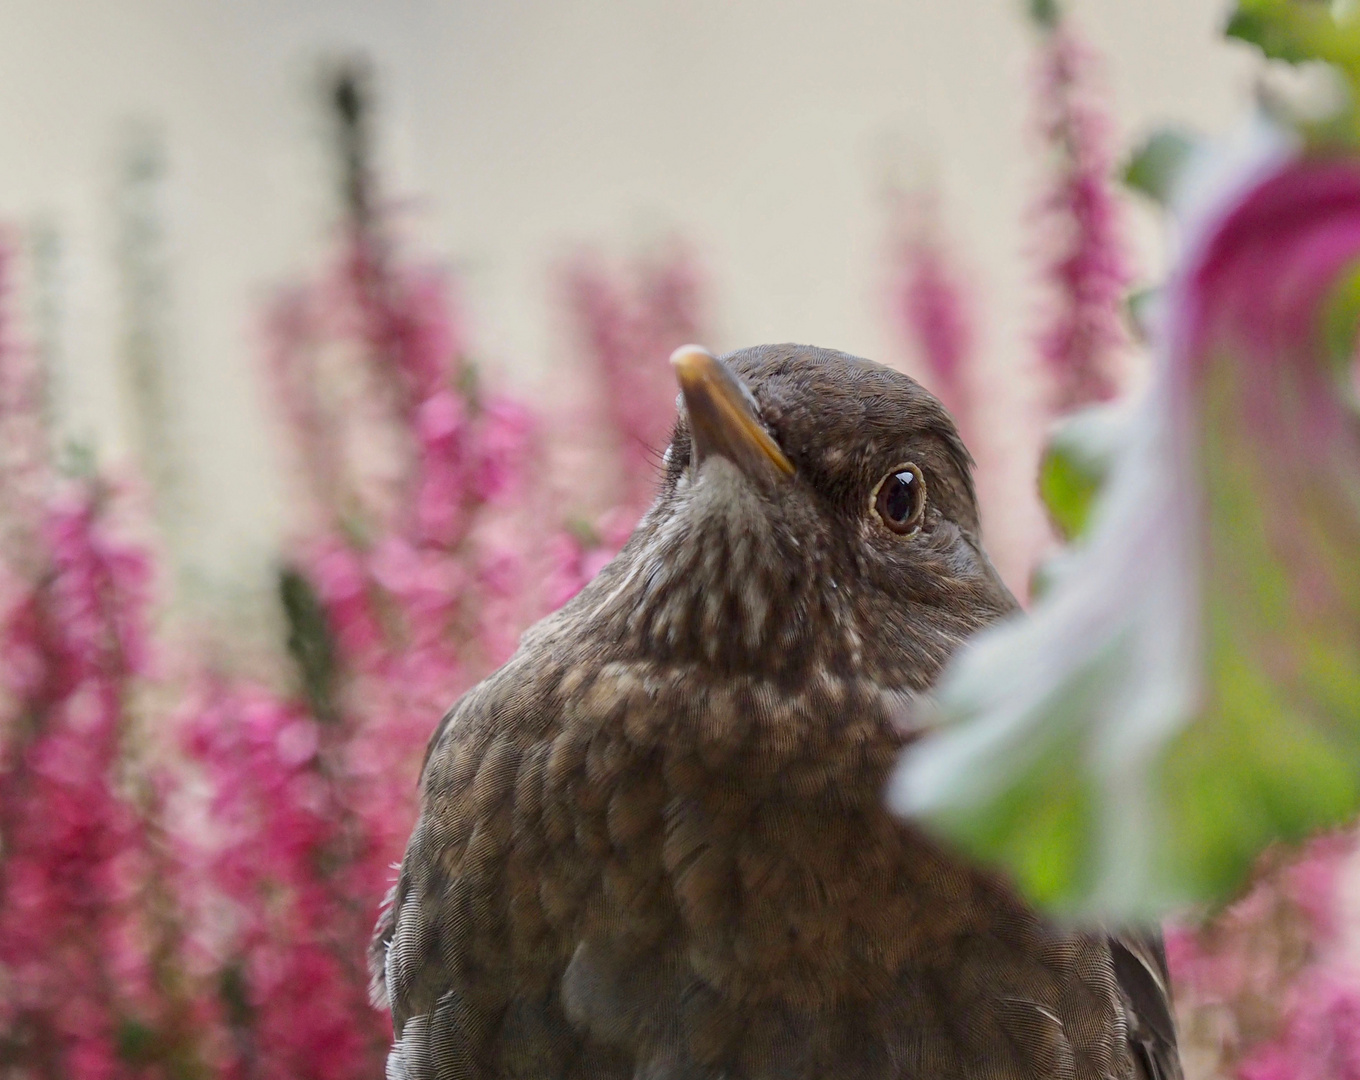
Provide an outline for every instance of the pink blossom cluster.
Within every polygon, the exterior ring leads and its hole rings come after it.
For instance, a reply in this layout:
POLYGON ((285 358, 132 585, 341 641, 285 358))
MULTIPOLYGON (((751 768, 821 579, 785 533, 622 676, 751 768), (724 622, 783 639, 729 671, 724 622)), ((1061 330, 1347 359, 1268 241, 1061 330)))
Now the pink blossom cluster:
POLYGON ((1343 908, 1344 874, 1355 857, 1354 837, 1338 833, 1320 838, 1292 857, 1277 851, 1264 860, 1254 887, 1243 899, 1201 926, 1168 928, 1167 943, 1183 1051, 1189 1072, 1209 1076, 1235 1076, 1243 1080, 1356 1080, 1360 1075, 1360 972, 1351 937, 1355 933, 1343 908))
POLYGON ((535 441, 534 421, 528 410, 511 398, 481 393, 453 338, 447 300, 437 277, 421 274, 404 289, 384 292, 382 321, 375 314, 357 325, 366 335, 346 341, 347 294, 321 289, 308 297, 311 309, 304 324, 292 304, 277 322, 272 364, 303 464, 316 525, 302 547, 310 576, 334 615, 334 629, 350 660, 376 676, 384 665, 403 663, 431 693, 448 694, 449 648, 483 636, 465 624, 478 619, 484 593, 503 593, 507 548, 488 544, 478 528, 485 513, 509 505, 525 485, 525 463, 535 441), (330 350, 356 369, 315 375, 307 370, 316 354, 330 350), (340 404, 324 415, 315 400, 326 395, 325 377, 351 380, 331 397, 340 404))
MULTIPOLYGON (((526 528, 517 497, 533 491, 534 420, 518 402, 486 392, 462 354, 451 306, 438 275, 396 263, 371 224, 349 236, 338 271, 318 284, 288 291, 272 314, 269 359, 310 511, 285 588, 295 686, 283 689, 200 668, 174 717, 179 743, 140 758, 130 750, 128 708, 147 672, 142 616, 149 563, 136 549, 109 545, 102 532, 103 488, 92 482, 55 507, 40 546, 51 568, 8 591, 4 628, 8 684, 0 820, 7 856, 0 881, 0 1030, 7 1052, 26 1055, 24 1075, 98 1077, 191 1067, 230 1077, 289 1076, 340 1079, 379 1074, 391 1027, 369 1002, 365 952, 369 931, 412 823, 416 776, 433 717, 513 648, 516 633, 532 616, 580 588, 624 541, 639 508, 624 501, 602 513, 592 534, 526 528)), ((679 324, 676 277, 662 277, 639 319, 654 326, 679 324)), ((636 385, 619 378, 610 391, 632 395, 636 385)))
POLYGON ((1038 251, 1050 305, 1039 341, 1040 354, 1053 387, 1053 406, 1058 413, 1115 396, 1119 386, 1119 355, 1127 340, 1122 308, 1131 276, 1114 185, 1109 121, 1095 94, 1096 55, 1065 19, 1045 32, 1038 68, 1037 123, 1042 144, 1052 157, 1051 187, 1037 207, 1038 251))
POLYGON ((676 386, 666 358, 681 344, 706 341, 699 273, 692 258, 680 248, 674 247, 656 256, 640 260, 622 272, 612 271, 599 257, 583 253, 564 269, 564 296, 597 389, 598 425, 606 435, 602 459, 588 463, 591 470, 617 469, 620 474, 604 509, 582 509, 549 540, 547 574, 543 589, 545 608, 552 611, 578 592, 618 552, 654 496, 662 466, 661 455, 674 423, 676 386))
POLYGON ((676 347, 700 339, 703 326, 697 271, 692 259, 678 248, 654 259, 641 260, 624 275, 615 275, 597 258, 583 254, 565 270, 566 301, 599 383, 606 419, 617 439, 617 451, 623 470, 623 489, 618 503, 640 512, 649 504, 654 493, 661 449, 666 445, 674 418, 676 393, 673 375, 665 361, 676 347))
POLYGON ((233 1074, 338 1078, 380 1074, 390 1025, 367 1001, 366 943, 413 820, 418 769, 432 722, 470 682, 507 657, 536 597, 523 534, 497 523, 512 516, 535 435, 533 418, 517 401, 485 392, 466 360, 444 282, 438 274, 394 259, 375 217, 353 223, 336 270, 321 282, 285 293, 270 322, 270 370, 297 455, 311 521, 296 545, 296 566, 285 576, 293 595, 288 611, 299 686, 290 696, 210 677, 185 715, 186 744, 211 793, 206 813, 202 912, 215 911, 220 934, 207 946, 234 988, 222 1007, 231 1033, 225 1053, 233 1074))
POLYGON ((550 571, 544 586, 544 601, 549 610, 555 610, 581 590, 609 562, 625 543, 637 520, 636 511, 629 507, 617 507, 603 513, 594 524, 562 529, 551 538, 549 545, 550 571))
POLYGON ((135 798, 127 703, 135 678, 144 672, 147 654, 144 619, 149 571, 144 553, 111 535, 103 512, 104 494, 95 483, 77 483, 52 500, 40 532, 43 560, 33 577, 9 569, 0 612, 0 1019, 0 1056, 34 1076, 116 1077, 134 1074, 124 1048, 130 1033, 166 1020, 166 1003, 158 1000, 152 946, 143 917, 156 858, 144 809, 135 798))
POLYGON ((970 425, 970 376, 974 362, 974 329, 970 295, 964 286, 948 245, 943 240, 938 222, 938 199, 934 193, 922 193, 910 199, 895 262, 895 282, 892 290, 898 322, 924 366, 923 382, 941 399, 967 436, 970 425))
POLYGON ((206 948, 232 976, 237 1001, 224 1004, 232 1072, 343 1078, 379 1068, 387 1022, 366 1003, 362 948, 413 818, 416 776, 431 723, 470 682, 507 657, 526 621, 573 595, 622 544, 651 492, 655 468, 642 449, 663 443, 673 412, 674 385, 664 359, 673 347, 696 335, 694 273, 681 260, 646 266, 631 294, 598 271, 576 270, 571 292, 604 383, 605 417, 615 428, 627 491, 587 529, 572 530, 522 510, 542 493, 528 463, 537 446, 534 419, 517 401, 486 392, 466 358, 445 284, 436 273, 397 262, 375 218, 353 224, 338 267, 327 279, 283 294, 270 323, 269 367, 300 467, 312 524, 297 544, 299 578, 314 595, 322 620, 293 633, 320 635, 311 652, 333 664, 328 702, 208 678, 185 718, 187 745, 211 792, 200 859, 220 934, 206 948), (329 988, 323 997, 303 991, 317 981, 329 988))
POLYGON ((344 754, 348 750, 345 729, 320 721, 301 704, 284 700, 262 688, 207 680, 186 706, 184 729, 188 752, 200 763, 209 794, 205 821, 187 852, 198 879, 196 922, 207 939, 201 943, 216 970, 219 992, 218 1021, 226 1031, 217 1050, 223 1076, 295 1076, 340 1080, 375 1075, 391 1034, 387 1021, 367 1004, 366 941, 383 883, 381 859, 391 857, 390 838, 369 828, 357 806, 344 754))

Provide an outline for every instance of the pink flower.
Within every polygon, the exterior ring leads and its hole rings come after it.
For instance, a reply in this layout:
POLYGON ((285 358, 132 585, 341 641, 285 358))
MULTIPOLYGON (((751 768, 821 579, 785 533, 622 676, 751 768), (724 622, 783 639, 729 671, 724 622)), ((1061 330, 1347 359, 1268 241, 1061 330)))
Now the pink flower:
POLYGON ((481 500, 494 502, 507 500, 522 490, 536 423, 531 412, 521 404, 507 397, 495 397, 484 404, 478 423, 478 453, 472 487, 481 500))
POLYGON ((1320 669, 1360 671, 1360 569, 1350 554, 1360 530, 1355 494, 1360 448, 1353 408, 1338 387, 1335 363, 1319 330, 1330 293, 1360 253, 1360 158, 1338 154, 1286 157, 1276 145, 1263 145, 1258 160, 1199 222, 1167 289, 1168 319, 1158 367, 1145 397, 1088 451, 1104 455, 1105 475, 1083 539, 1058 566, 1050 589, 1028 618, 987 630, 961 651, 939 686, 936 699, 954 723, 911 748, 894 796, 901 807, 989 828, 953 837, 980 857, 1001 857, 1024 885, 1065 891, 1040 898, 1105 917, 1133 917, 1170 900, 1213 902, 1243 882, 1255 852, 1313 829, 1337 827, 1354 815, 1351 681, 1338 684, 1320 669), (1072 863, 1028 862, 988 814, 1005 805, 1009 830, 1030 817, 1016 792, 1039 801, 1079 788, 1091 794, 1089 823, 1056 822, 1043 850, 1072 851, 1072 863), (1234 784, 1221 783, 1219 747, 1233 747, 1234 784), (1075 739, 1086 745, 1080 777, 1064 754, 1075 739), (1316 778, 1316 802, 1297 789, 1296 774, 1316 778), (1113 842, 1097 821, 1129 828, 1126 842, 1113 842))
POLYGON ((582 255, 565 271, 566 298, 580 331, 587 355, 597 371, 607 420, 616 436, 624 471, 625 496, 621 501, 639 514, 650 502, 655 492, 658 455, 667 442, 674 419, 676 388, 666 359, 677 346, 704 338, 697 274, 690 259, 682 252, 672 252, 652 262, 638 263, 623 281, 616 280, 597 259, 582 255))
POLYGON ((1053 384, 1055 410, 1062 412, 1116 395, 1120 373, 1117 362, 1127 338, 1123 323, 1123 300, 1131 277, 1117 198, 1113 189, 1113 160, 1109 150, 1109 121, 1096 100, 1092 85, 1099 60, 1065 18, 1044 36, 1038 75, 1038 124, 1040 136, 1054 158, 1051 187, 1037 207, 1037 244, 1051 298, 1038 348, 1053 384))
POLYGON ((332 539, 318 544, 307 561, 320 599, 326 607, 332 631, 343 648, 353 656, 367 655, 378 646, 383 634, 371 601, 366 570, 361 558, 352 548, 332 539))
POLYGON ((553 610, 565 603, 594 578, 622 547, 631 531, 631 514, 617 507, 602 517, 589 531, 580 528, 555 534, 549 541, 549 572, 544 589, 547 608, 553 610))
POLYGON ((417 430, 422 441, 428 447, 449 448, 466 421, 466 404, 451 389, 440 389, 420 404, 417 415, 417 430))
POLYGON ((1276 1038, 1255 1047, 1238 1067, 1237 1073, 1241 1080, 1360 1080, 1360 973, 1321 970, 1309 973, 1290 994, 1289 1012, 1282 1031, 1276 1038))
POLYGON ((81 484, 54 499, 36 538, 44 541, 48 565, 21 599, 10 603, 0 630, 6 656, 22 658, 22 671, 10 684, 14 714, 0 717, 0 832, 6 843, 0 883, 0 1024, 19 1035, 18 1046, 48 1047, 51 1067, 69 1075, 123 1077, 132 1073, 116 1052, 115 1033, 127 1017, 158 1024, 182 1006, 153 985, 151 948, 171 938, 172 928, 151 922, 142 905, 157 883, 147 817, 120 792, 123 745, 129 734, 124 705, 132 678, 147 665, 144 615, 149 567, 143 552, 110 536, 104 493, 94 484, 81 484))
MULTIPOLYGON (((364 799, 347 774, 343 730, 322 727, 300 709, 259 689, 205 683, 185 719, 186 742, 213 790, 204 867, 214 891, 230 902, 226 935, 213 946, 220 963, 236 969, 252 1026, 239 1037, 250 1046, 254 1065, 266 1074, 310 1076, 338 1080, 367 1075, 380 1064, 388 1032, 385 1020, 367 1004, 364 953, 370 911, 354 904, 355 897, 368 897, 375 905, 381 886, 368 866, 375 854, 364 821, 354 813, 364 799)), ((390 850, 379 853, 386 865, 390 850)))
POLYGON ((926 366, 925 383, 941 400, 965 429, 969 407, 968 368, 973 359, 974 331, 968 299, 958 274, 939 235, 937 197, 930 195, 916 197, 908 207, 907 234, 900 243, 898 278, 894 290, 900 325, 926 366))
POLYGON ((312 717, 304 701, 221 680, 207 680, 183 721, 184 737, 208 788, 203 907, 220 906, 210 951, 243 999, 230 1025, 226 1071, 336 1079, 378 1074, 390 1027, 368 1003, 364 954, 369 928, 413 820, 416 776, 431 725, 476 673, 503 659, 522 627, 533 587, 521 547, 495 542, 496 525, 521 509, 511 497, 524 489, 534 424, 526 408, 480 387, 464 358, 444 276, 404 262, 376 214, 351 222, 340 257, 327 279, 295 290, 272 342, 274 375, 318 512, 299 541, 303 579, 315 592, 324 624, 292 627, 305 678, 328 680, 334 715, 312 717))

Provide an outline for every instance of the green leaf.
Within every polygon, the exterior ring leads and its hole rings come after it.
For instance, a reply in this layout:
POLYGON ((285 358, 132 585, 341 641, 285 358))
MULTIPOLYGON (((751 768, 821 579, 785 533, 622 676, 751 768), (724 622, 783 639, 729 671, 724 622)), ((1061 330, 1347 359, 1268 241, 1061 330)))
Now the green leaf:
POLYGON ((1101 477, 1097 471, 1083 467, 1086 463, 1051 447, 1040 462, 1040 494, 1052 521, 1063 538, 1070 541, 1082 532, 1089 519, 1090 510, 1098 490, 1101 477))
POLYGON ((568 516, 564 528, 577 542, 581 547, 589 550, 598 547, 602 541, 599 531, 595 524, 587 518, 579 515, 568 516))
POLYGON ((146 1066, 156 1061, 160 1055, 160 1048, 156 1032, 152 1028, 138 1020, 131 1018, 124 1018, 119 1022, 116 1032, 116 1045, 118 1057, 123 1061, 133 1065, 146 1066))
POLYGON ((242 962, 234 960, 222 969, 218 982, 218 996, 223 1008, 227 1022, 233 1029, 240 1030, 250 1029, 256 1022, 256 1011, 251 1002, 251 992, 242 962))
POLYGON ((1227 24, 1225 34, 1256 46, 1266 57, 1296 64, 1314 61, 1330 64, 1342 75, 1349 87, 1349 100, 1331 115, 1323 118, 1287 115, 1277 117, 1302 132, 1314 145, 1360 146, 1360 112, 1355 105, 1360 99, 1360 8, 1353 4, 1328 4, 1312 0, 1241 0, 1227 24))
POLYGON ((1327 350, 1346 389, 1354 393, 1351 383, 1357 348, 1357 327, 1360 323, 1360 261, 1341 277, 1324 303, 1323 329, 1327 350))
POLYGON ((1032 21, 1041 28, 1047 30, 1054 28, 1061 18, 1061 11, 1058 0, 1029 0, 1029 14, 1032 21))
POLYGON ((1224 34, 1256 46, 1266 57, 1294 63, 1318 60, 1338 65, 1353 78, 1360 69, 1360 13, 1353 11, 1337 16, 1329 5, 1312 0, 1239 0, 1238 6, 1227 23, 1224 34))
POLYGON ((278 587, 288 626, 287 648, 298 669, 304 693, 313 713, 319 720, 332 721, 338 718, 336 687, 338 668, 336 651, 325 610, 317 594, 305 576, 294 567, 289 566, 280 571, 278 587))
POLYGON ((1333 26, 1331 14, 1317 3, 1310 3, 1306 11, 1296 11, 1294 3, 1269 1, 1264 3, 1244 0, 1225 26, 1225 36, 1256 46, 1266 57, 1296 63, 1322 58, 1319 53, 1328 51, 1326 40, 1333 26))
POLYGON ((1122 179, 1127 186, 1145 195, 1165 207, 1195 148, 1196 140, 1188 133, 1180 129, 1166 128, 1154 132, 1134 152, 1123 170, 1122 179))
POLYGON ((1160 286, 1149 286, 1133 290, 1128 295, 1125 302, 1126 318, 1135 341, 1143 345, 1149 345, 1154 335, 1156 314, 1160 309, 1164 291, 1160 286))
POLYGON ((469 409, 475 413, 480 410, 482 393, 481 376, 479 369, 475 362, 466 358, 460 358, 457 369, 457 374, 454 387, 457 392, 468 404, 469 409))
POLYGON ((1071 541, 1081 535, 1088 524, 1091 510, 1101 486, 1108 474, 1122 434, 1120 410, 1110 406, 1097 406, 1069 416, 1056 428, 1045 449, 1040 462, 1039 483, 1040 495, 1055 527, 1064 540, 1071 541))
POLYGON ((92 443, 85 440, 72 439, 63 443, 58 452, 58 469, 63 476, 74 479, 91 480, 98 475, 98 456, 92 443))

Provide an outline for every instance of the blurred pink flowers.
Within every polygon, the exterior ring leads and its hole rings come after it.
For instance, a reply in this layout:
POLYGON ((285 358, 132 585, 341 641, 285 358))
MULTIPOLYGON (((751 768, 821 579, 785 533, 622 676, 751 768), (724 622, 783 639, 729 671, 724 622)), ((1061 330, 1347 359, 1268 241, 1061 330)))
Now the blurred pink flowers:
POLYGON ((0 597, 0 703, 0 832, 5 857, 0 867, 0 1052, 39 1075, 116 1076, 128 1074, 128 1062, 119 1060, 119 1045, 131 1025, 158 1022, 143 907, 152 858, 147 823, 130 795, 129 700, 134 677, 144 672, 146 649, 144 616, 150 565, 142 552, 111 537, 102 512, 102 492, 96 483, 76 483, 51 501, 38 539, 45 557, 32 577, 10 576, 0 597))
POLYGON ((703 322, 695 264, 683 250, 673 249, 657 258, 639 261, 626 275, 614 277, 600 260, 583 254, 565 272, 567 302, 599 384, 606 419, 617 443, 616 451, 623 470, 623 488, 618 503, 640 512, 652 500, 661 451, 668 441, 674 419, 675 381, 665 360, 675 348, 703 337, 703 322))
POLYGON ((578 592, 618 551, 653 498, 662 467, 661 454, 674 423, 676 387, 667 359, 679 345, 706 340, 699 272, 691 255, 674 245, 617 273, 599 258, 581 253, 563 272, 565 298, 596 390, 590 411, 601 414, 586 421, 599 441, 587 450, 590 460, 578 463, 578 472, 594 471, 618 474, 606 488, 604 509, 581 505, 549 543, 549 569, 543 592, 547 610, 553 610, 578 592))
POLYGON ((1342 908, 1342 880, 1355 851, 1353 838, 1333 834, 1311 842, 1297 859, 1267 858, 1250 893, 1197 932, 1179 928, 1167 932, 1168 957, 1177 989, 1178 1018, 1191 1074, 1235 1075, 1244 1080, 1353 1080, 1360 1075, 1360 973, 1346 941, 1348 915, 1342 908))
MULTIPOLYGON (((21 1077, 292 1077, 343 1080, 381 1074, 389 1020, 368 1002, 367 937, 412 820, 421 753, 434 721, 471 683, 509 656, 524 625, 575 595, 620 548, 651 500, 676 394, 665 358, 677 344, 707 340, 697 265, 678 248, 620 270, 583 256, 564 271, 565 297, 592 374, 590 472, 601 488, 575 503, 550 486, 548 434, 529 408, 492 388, 469 359, 448 276, 405 257, 362 160, 349 177, 350 210, 333 263, 319 278, 280 291, 267 317, 266 365, 296 469, 299 525, 277 583, 287 633, 287 673, 223 670, 165 633, 154 650, 147 629, 154 550, 120 535, 121 489, 98 476, 61 480, 53 472, 43 422, 41 373, 4 314, 9 250, 0 245, 0 844, 0 1070, 21 1077)), ((1202 933, 1174 932, 1169 941, 1188 1046, 1214 1072, 1254 1080, 1360 1079, 1360 977, 1347 967, 1335 905, 1350 844, 1327 837, 1295 864, 1266 870, 1251 895, 1202 933)), ((1215 492, 1265 491, 1351 449, 1349 421, 1319 379, 1289 380, 1282 359, 1306 337, 1309 301, 1354 247, 1355 228, 1321 228, 1281 254, 1279 210, 1299 198, 1316 213, 1355 201, 1355 167, 1312 164, 1282 175, 1241 208, 1228 244, 1205 264, 1185 326, 1199 335, 1176 377, 1220 380, 1270 456, 1254 473, 1241 445, 1219 462, 1215 492), (1241 348, 1260 378, 1237 387, 1206 343, 1241 348), (1296 410, 1284 423, 1269 408, 1283 400, 1296 410)), ((1043 38, 1038 91, 1041 137, 1053 155, 1052 187, 1038 210, 1039 248, 1049 293, 1040 345, 1057 412, 1111 397, 1119 387, 1127 264, 1110 172, 1107 123, 1091 98, 1092 55, 1061 19, 1043 38)), ((897 312, 939 391, 966 427, 974 423, 975 316, 959 272, 924 205, 901 243, 897 312)), ((1325 490, 1299 483, 1279 490, 1260 532, 1306 570, 1292 579, 1288 616, 1328 631, 1328 602, 1354 548, 1325 490), (1304 519, 1316 525, 1301 541, 1289 525, 1304 519)), ((1155 527, 1130 566, 1155 566, 1172 534, 1157 498, 1187 498, 1194 485, 1156 485, 1155 461, 1130 488, 1131 517, 1115 538, 1127 551, 1140 523, 1155 527)), ((1335 669, 1268 648, 1248 670, 1281 680, 1335 669)), ((1142 660, 1183 662, 1191 654, 1158 609, 1142 660)), ((1136 590, 1144 605, 1165 600, 1130 571, 1096 575, 1103 588, 1136 590)), ((1092 647, 1113 624, 1100 611, 1071 641, 1092 647)), ((1139 815, 1111 814, 1131 827, 1120 853, 1133 866, 1139 815)), ((1127 708, 1163 684, 1145 678, 1118 700, 1127 708)))
POLYGON ((1049 304, 1039 340, 1040 355, 1051 381, 1055 412, 1113 398, 1120 383, 1119 354, 1128 341, 1121 314, 1131 276, 1113 178, 1109 120, 1095 98, 1096 55, 1064 17, 1044 31, 1037 81, 1037 124, 1042 142, 1051 157, 1051 186, 1036 208, 1036 242, 1049 304))
POLYGON ((201 923, 214 939, 204 945, 217 959, 220 1015, 228 1030, 224 1065, 227 1076, 302 1076, 334 1079, 372 1075, 375 1062, 380 1064, 390 1032, 386 1019, 368 1006, 365 941, 384 882, 378 842, 391 837, 373 833, 355 807, 359 793, 346 774, 344 732, 260 688, 208 683, 187 703, 185 728, 188 751, 200 765, 210 793, 205 839, 195 851, 201 923))
POLYGON ((903 214, 893 294, 899 324, 924 366, 923 383, 941 399, 968 438, 971 421, 971 380, 975 358, 975 332, 970 296, 941 233, 937 192, 923 192, 901 199, 903 214))
POLYGON ((224 973, 222 1011, 232 1035, 224 1043, 231 1074, 307 1076, 328 1080, 381 1074, 389 1021, 368 1003, 367 938, 413 818, 418 766, 433 721, 469 683, 508 656, 537 596, 525 567, 531 538, 500 520, 512 516, 536 436, 535 420, 519 402, 486 392, 465 357, 446 282, 436 271, 402 262, 376 214, 351 219, 338 262, 328 278, 283 293, 270 322, 269 366, 299 463, 310 519, 279 582, 297 679, 291 695, 207 675, 183 719, 188 747, 210 789, 203 868, 222 934, 210 944, 224 973))

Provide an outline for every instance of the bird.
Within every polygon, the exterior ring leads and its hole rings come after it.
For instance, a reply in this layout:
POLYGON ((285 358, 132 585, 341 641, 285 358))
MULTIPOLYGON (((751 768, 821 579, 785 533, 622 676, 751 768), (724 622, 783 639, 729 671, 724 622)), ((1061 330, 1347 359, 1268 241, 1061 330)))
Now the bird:
POLYGON ((513 658, 462 697, 433 731, 421 776, 420 813, 370 948, 374 1004, 392 1009, 389 1080, 832 1080, 1136 1080, 1181 1080, 1165 955, 1157 932, 1064 927, 1032 908, 1000 872, 975 865, 885 807, 884 788, 901 752, 922 734, 921 704, 952 655, 974 632, 1019 611, 982 547, 972 459, 945 407, 914 379, 876 362, 808 345, 763 345, 716 357, 696 345, 676 350, 677 418, 652 505, 618 555, 564 607, 526 631, 513 658))

